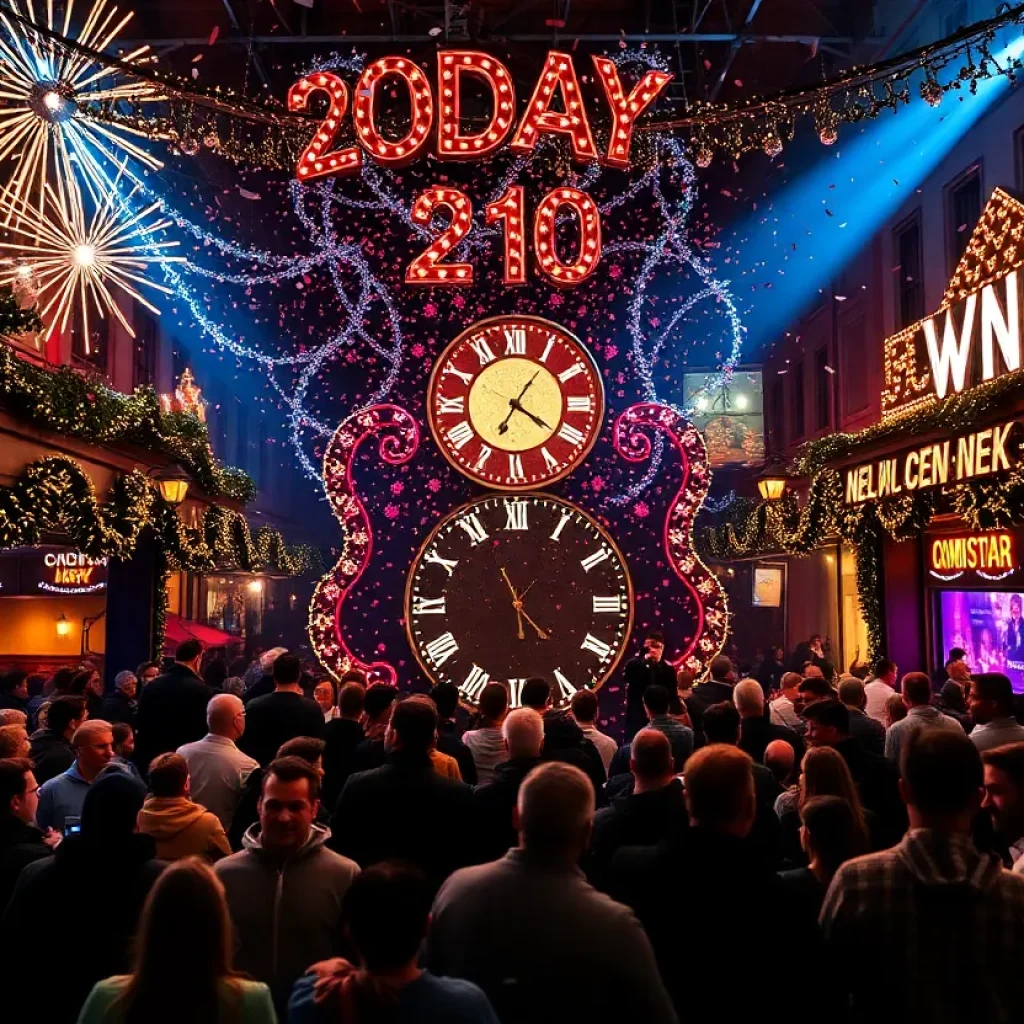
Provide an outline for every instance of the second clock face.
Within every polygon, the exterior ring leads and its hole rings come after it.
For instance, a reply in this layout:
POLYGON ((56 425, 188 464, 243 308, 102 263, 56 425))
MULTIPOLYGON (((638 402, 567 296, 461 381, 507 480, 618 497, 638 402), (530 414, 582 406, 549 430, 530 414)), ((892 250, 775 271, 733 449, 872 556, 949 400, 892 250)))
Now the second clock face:
POLYGON ((448 460, 469 478, 494 489, 521 490, 543 486, 566 476, 586 457, 600 432, 604 410, 604 395, 600 376, 590 354, 578 340, 557 325, 538 318, 511 316, 482 321, 461 334, 442 354, 433 371, 426 401, 433 435, 448 460))
POLYGON ((508 684, 513 707, 526 679, 537 676, 550 682, 554 706, 564 706, 579 688, 597 688, 615 668, 626 646, 632 619, 632 595, 627 569, 620 552, 603 528, 577 506, 547 495, 483 497, 451 513, 437 526, 413 563, 408 582, 405 610, 408 636, 419 663, 433 680, 454 683, 466 703, 475 704, 485 684, 492 680, 508 684))

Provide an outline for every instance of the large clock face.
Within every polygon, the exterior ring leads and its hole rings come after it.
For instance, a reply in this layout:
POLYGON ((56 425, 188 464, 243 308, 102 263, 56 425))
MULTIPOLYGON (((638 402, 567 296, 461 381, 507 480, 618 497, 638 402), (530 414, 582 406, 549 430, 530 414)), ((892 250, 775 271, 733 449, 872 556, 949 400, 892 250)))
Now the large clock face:
POLYGON ((596 366, 586 348, 564 329, 538 317, 508 316, 481 321, 458 336, 436 362, 428 390, 428 413, 433 436, 448 460, 469 478, 494 489, 521 490, 543 486, 568 475, 586 457, 600 432, 604 409, 603 386, 596 366))
POLYGON ((564 706, 578 689, 599 687, 615 668, 624 651, 632 620, 632 590, 624 559, 607 532, 574 504, 547 495, 525 494, 482 497, 454 511, 439 524, 418 553, 409 574, 405 609, 408 637, 419 662, 431 680, 455 683, 465 703, 475 704, 488 681, 508 682, 512 706, 517 706, 524 681, 541 676, 551 684, 553 705, 564 706))

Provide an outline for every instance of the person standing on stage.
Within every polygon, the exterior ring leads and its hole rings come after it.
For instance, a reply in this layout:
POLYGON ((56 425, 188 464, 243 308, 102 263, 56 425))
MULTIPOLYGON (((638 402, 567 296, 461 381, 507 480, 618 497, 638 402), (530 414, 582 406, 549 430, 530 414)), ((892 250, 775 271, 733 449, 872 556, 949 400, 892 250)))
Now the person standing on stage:
POLYGON ((665 643, 663 634, 659 631, 649 631, 645 636, 642 655, 632 659, 626 664, 625 675, 627 698, 626 721, 626 739, 630 740, 636 732, 647 726, 647 716, 643 703, 643 693, 650 685, 660 685, 673 695, 676 691, 676 680, 674 667, 664 660, 665 643))

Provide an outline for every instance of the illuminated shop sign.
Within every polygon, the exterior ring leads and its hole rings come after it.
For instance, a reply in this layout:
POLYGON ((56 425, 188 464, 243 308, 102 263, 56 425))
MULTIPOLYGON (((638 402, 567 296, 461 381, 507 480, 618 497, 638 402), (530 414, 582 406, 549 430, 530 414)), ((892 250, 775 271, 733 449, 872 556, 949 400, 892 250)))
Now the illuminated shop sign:
POLYGON ((94 559, 77 550, 62 548, 39 548, 11 552, 0 557, 0 596, 56 596, 100 594, 106 592, 108 580, 108 562, 106 558, 94 559))
POLYGON ((951 579, 967 571, 975 571, 986 579, 999 578, 1015 571, 1017 564, 1014 535, 1008 532, 995 531, 973 534, 946 535, 933 538, 928 545, 929 571, 940 579, 951 579))
POLYGON ((899 454, 848 468, 845 473, 845 504, 850 505, 998 474, 1010 470, 1018 461, 1020 446, 1016 419, 999 425, 978 430, 966 435, 925 444, 899 454))

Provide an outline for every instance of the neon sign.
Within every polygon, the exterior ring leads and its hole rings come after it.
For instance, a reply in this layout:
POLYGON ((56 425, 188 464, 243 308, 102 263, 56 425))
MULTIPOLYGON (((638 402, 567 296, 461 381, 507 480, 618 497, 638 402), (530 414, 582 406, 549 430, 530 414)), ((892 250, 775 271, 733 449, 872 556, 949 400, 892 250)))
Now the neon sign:
POLYGON ((935 537, 929 547, 929 567, 933 574, 959 574, 965 571, 977 571, 989 574, 1015 571, 1017 567, 1014 535, 1008 532, 985 532, 987 533, 935 537))

